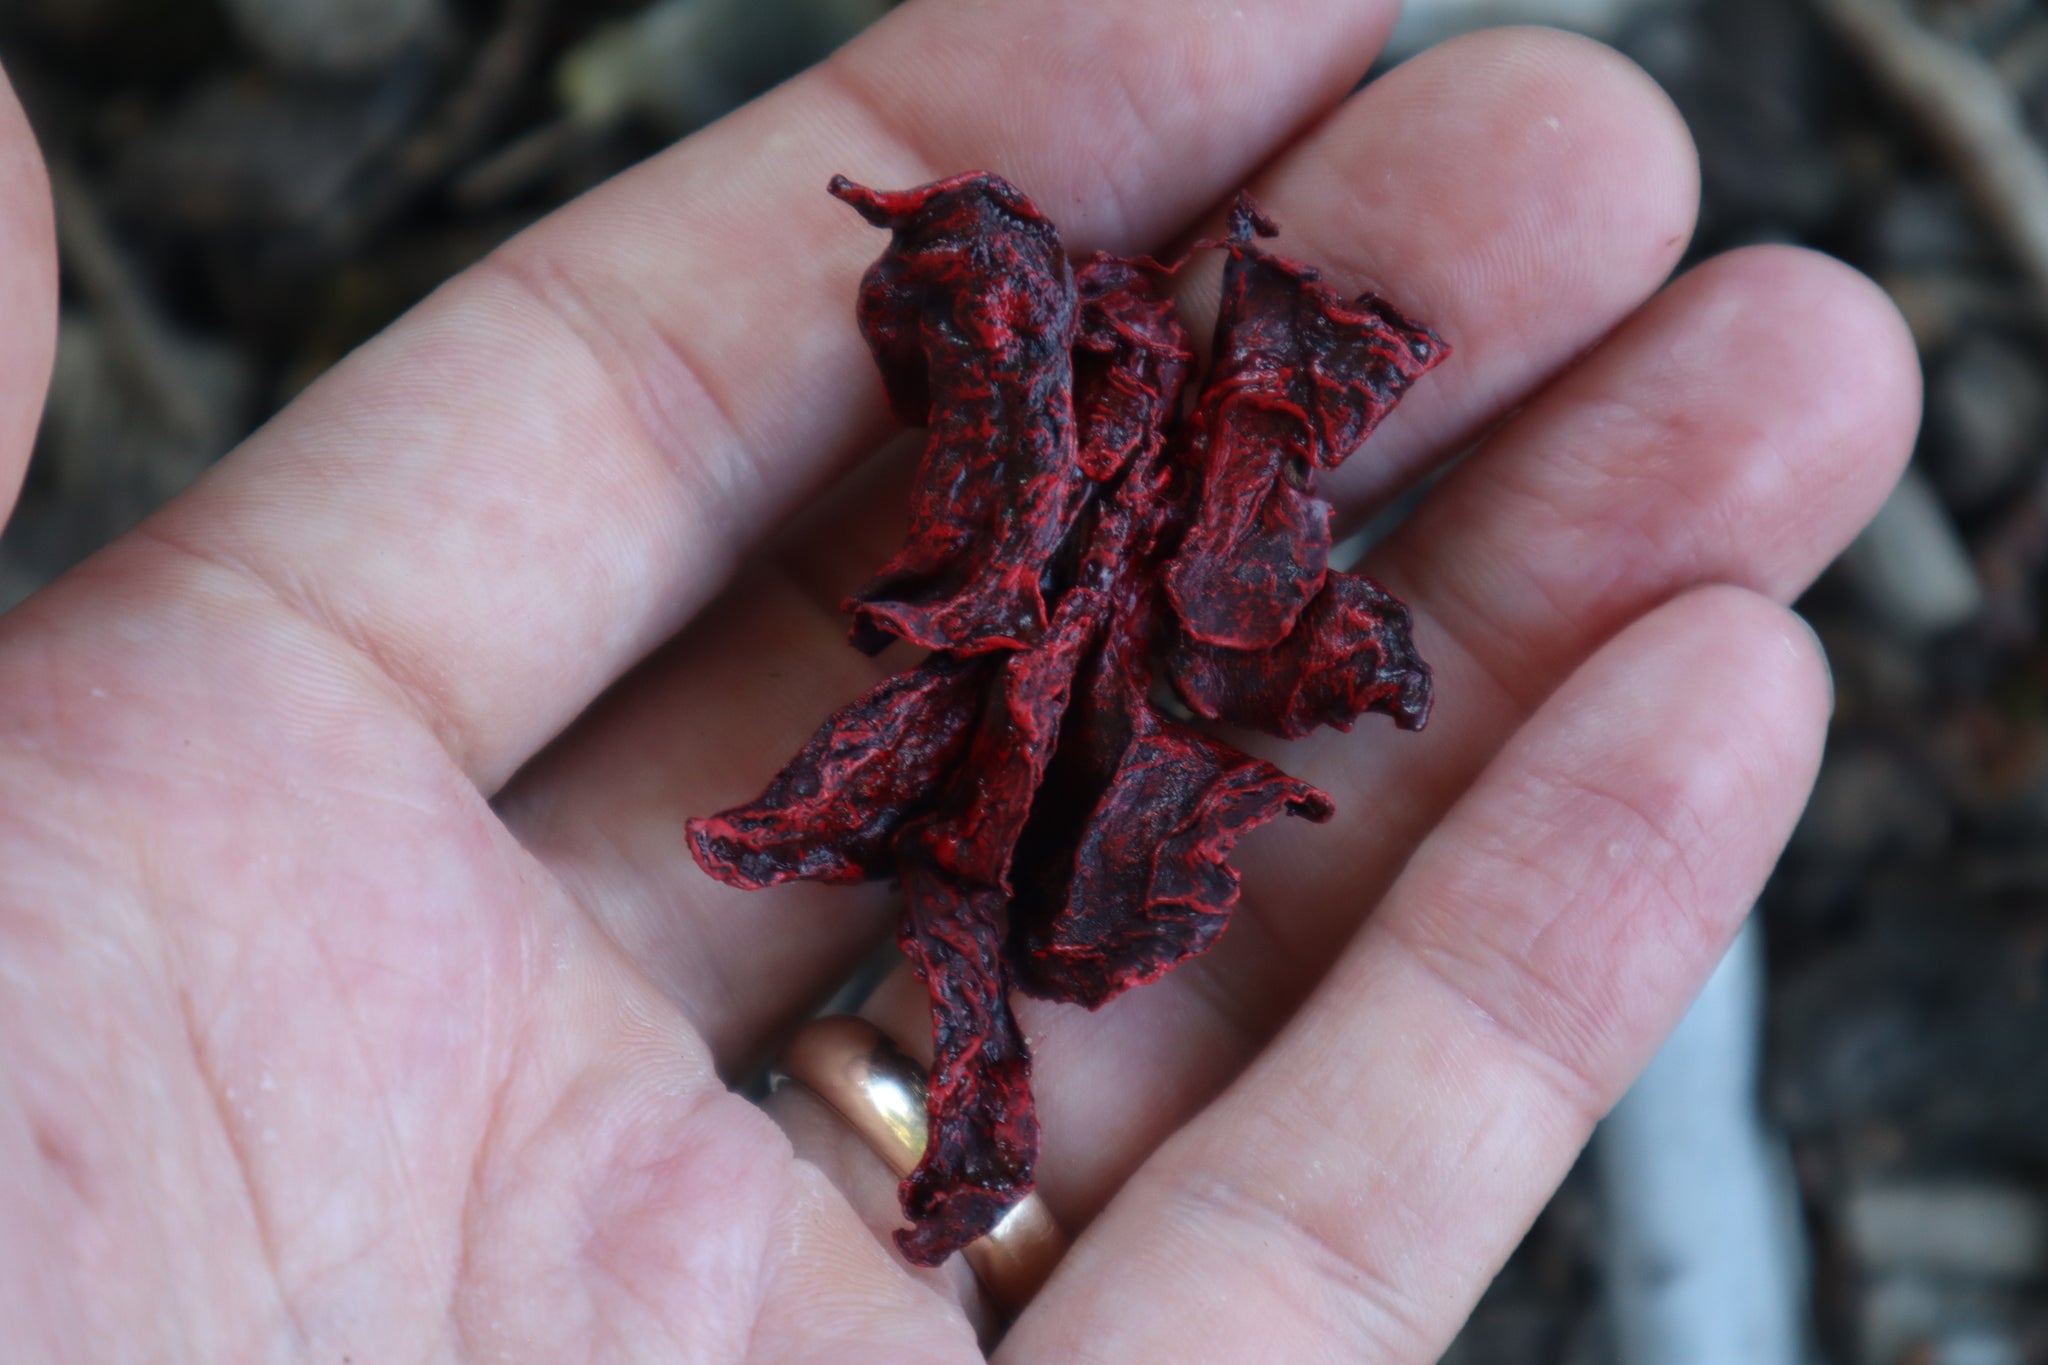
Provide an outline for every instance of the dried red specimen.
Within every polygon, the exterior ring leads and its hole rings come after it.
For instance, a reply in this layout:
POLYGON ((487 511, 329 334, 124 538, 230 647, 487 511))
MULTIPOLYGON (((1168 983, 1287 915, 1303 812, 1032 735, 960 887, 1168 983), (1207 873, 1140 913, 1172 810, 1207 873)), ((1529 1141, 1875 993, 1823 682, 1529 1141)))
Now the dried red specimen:
POLYGON ((1431 675, 1413 648, 1408 608, 1379 585, 1361 576, 1332 571, 1291 632, 1269 651, 1245 651, 1201 643, 1182 632, 1167 655, 1166 666, 1177 693, 1196 714, 1291 739, 1302 737, 1321 724, 1348 731, 1359 716, 1371 710, 1389 714, 1402 729, 1419 730, 1426 722, 1431 702, 1431 675))
POLYGON ((834 180, 832 190, 894 236, 862 284, 859 317, 898 416, 930 427, 905 548, 849 604, 856 643, 872 651, 896 635, 936 650, 924 663, 834 715, 755 803, 689 824, 691 850, 710 874, 737 886, 899 875, 907 902, 899 942, 930 993, 934 1043, 928 1151, 901 1191, 912 1226, 896 1236, 911 1260, 933 1265, 988 1230, 1031 1187, 1038 1143, 1026 1048, 1008 1004, 1012 988, 1094 1006, 1208 948, 1225 928, 1239 885, 1228 858, 1242 834, 1287 812, 1320 822, 1333 810, 1323 793, 1161 713, 1150 697, 1155 659, 1197 713, 1290 736, 1376 710, 1418 729, 1429 711, 1430 675, 1413 650, 1406 608, 1366 578, 1327 571, 1329 507, 1314 495, 1313 469, 1335 467, 1446 348, 1372 298, 1345 304, 1304 267, 1264 254, 1250 239, 1273 230, 1244 200, 1234 215, 1215 363, 1190 422, 1178 422, 1191 348, 1150 263, 1095 256, 1070 267, 1050 223, 1006 181, 978 172, 892 195, 834 180))
POLYGON ((933 655, 917 668, 887 680, 829 718, 798 755, 772 781, 761 797, 747 805, 688 822, 687 834, 694 857, 711 876, 742 889, 761 889, 794 879, 852 883, 894 873, 894 839, 903 822, 924 806, 964 753, 983 702, 989 662, 933 655))
POLYGON ((1203 484, 1196 520, 1164 580, 1184 629, 1197 641, 1242 650, 1269 650, 1286 637, 1304 608, 1322 590, 1330 545, 1328 504, 1314 494, 1314 469, 1337 467, 1395 405, 1410 385, 1448 353, 1441 340, 1369 294, 1348 305, 1314 271, 1255 248, 1253 235, 1272 236, 1276 229, 1241 195, 1232 217, 1222 303, 1216 332, 1215 358, 1193 419, 1193 453, 1203 484))
POLYGON ((1031 1189, 1040 1133, 1029 1090, 1030 1057, 1010 1009, 999 917, 1003 897, 1000 890, 966 883, 911 860, 902 873, 907 906, 898 938, 919 979, 928 985, 932 1002, 934 1061, 926 1088, 931 1133, 921 1165, 902 1183, 901 1199, 912 1227, 897 1234, 898 1244, 911 1261, 932 1266, 983 1234, 1031 1189))

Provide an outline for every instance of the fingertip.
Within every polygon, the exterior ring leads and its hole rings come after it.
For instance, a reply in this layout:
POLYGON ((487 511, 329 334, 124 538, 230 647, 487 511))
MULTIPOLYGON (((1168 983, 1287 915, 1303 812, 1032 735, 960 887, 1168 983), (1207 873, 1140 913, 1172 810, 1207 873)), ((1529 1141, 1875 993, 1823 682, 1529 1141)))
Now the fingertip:
MULTIPOLYGON (((1419 55, 1387 77, 1409 117, 1437 126, 1421 130, 1457 145, 1469 157, 1485 151, 1496 159, 1491 172, 1512 182, 1512 193, 1484 184, 1474 186, 1501 208, 1455 229, 1471 270, 1483 273, 1488 304, 1495 310, 1552 307, 1574 287, 1590 298, 1618 290, 1616 306, 1630 306, 1668 275, 1690 242, 1700 202, 1699 160, 1688 126, 1667 94, 1639 65, 1609 46, 1579 35, 1538 27, 1508 27, 1471 32, 1419 55), (1555 254, 1570 255, 1579 277, 1560 282, 1556 270, 1530 272, 1528 262, 1555 254)), ((1447 159, 1436 174, 1469 178, 1472 168, 1447 159)), ((1470 298, 1472 281, 1460 288, 1470 298)))
POLYGON ((1832 660, 1816 627, 1806 616, 1795 609, 1792 614, 1799 625, 1809 637, 1811 647, 1824 675, 1828 710, 1830 723, 1837 704, 1838 695, 1832 667, 1832 660))
MULTIPOLYGON (((1837 259, 1806 247, 1761 244, 1730 251, 1692 269, 1667 292, 1693 323, 1692 340, 1669 351, 1672 364, 1697 363, 1713 349, 1720 351, 1720 384, 1746 388, 1752 413, 1781 415, 1768 444, 1806 487, 1799 500, 1816 512, 1811 531, 1838 549, 1876 513, 1913 453, 1922 413, 1922 375, 1916 344, 1897 305, 1872 279, 1837 259)), ((1796 577, 1769 584, 1787 597, 1802 589, 1813 571, 1801 564, 1796 577)))
MULTIPOLYGON (((1801 344, 1802 355, 1784 357, 1799 366, 1798 379, 1816 403, 1835 403, 1854 410, 1853 422, 1893 478, 1904 468, 1920 423, 1922 378, 1917 346, 1904 316, 1892 298, 1869 276, 1835 257, 1807 247, 1785 244, 1765 244, 1735 249, 1700 264, 1682 282, 1709 281, 1739 297, 1752 316, 1779 321, 1778 333, 1801 342, 1826 337, 1827 345, 1801 344)), ((1758 328, 1758 336, 1768 339, 1771 328, 1758 328)))
POLYGON ((1692 753, 1676 759, 1711 773, 1715 752, 1734 761, 1727 775, 1750 788, 1753 801, 1720 804, 1726 810, 1748 809, 1783 836, 1788 835, 1817 773, 1833 703, 1833 680, 1817 635, 1795 611, 1760 592, 1728 584, 1709 584, 1685 591, 1623 632, 1650 636, 1647 649, 1620 651, 1641 673, 1646 690, 1664 692, 1682 713, 1704 719, 1704 725, 1667 716, 1673 734, 1690 731, 1692 753))
POLYGON ((53 316, 56 296, 56 236, 49 175, 25 111, 4 71, 0 71, 0 250, 13 278, 33 278, 40 286, 39 297, 49 305, 53 316))
POLYGON ((1445 68, 1437 79, 1455 82, 1458 67, 1481 72, 1530 103, 1536 123, 1567 146, 1607 153, 1611 177, 1641 199, 1645 213, 1661 215, 1663 234, 1654 240, 1663 253, 1675 262, 1690 239, 1699 206, 1701 188, 1700 161, 1688 123, 1668 93, 1638 62, 1608 43, 1577 33, 1537 25, 1514 25, 1478 30, 1443 44, 1438 52, 1445 68))
MULTIPOLYGON (((1824 652, 1812 628, 1792 608, 1748 587, 1716 584, 1696 588, 1686 595, 1698 604, 1695 609, 1715 614, 1705 635, 1748 642, 1749 657, 1730 660, 1729 669, 1755 677, 1758 692, 1790 703, 1799 719, 1824 723, 1829 707, 1830 686, 1824 652)), ((1702 647, 1713 652, 1717 646, 1703 643, 1702 647)))

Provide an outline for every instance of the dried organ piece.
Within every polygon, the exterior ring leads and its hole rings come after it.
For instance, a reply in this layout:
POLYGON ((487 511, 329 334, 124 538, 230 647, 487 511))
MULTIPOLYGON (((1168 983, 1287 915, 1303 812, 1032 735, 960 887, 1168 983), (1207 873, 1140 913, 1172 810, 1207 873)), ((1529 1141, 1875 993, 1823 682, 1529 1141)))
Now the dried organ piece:
POLYGON ((897 1244, 911 1261, 932 1266, 984 1234, 1032 1188, 1040 1132, 1029 1089, 1030 1058, 1008 1002, 1009 974, 1003 959, 999 920, 1003 897, 996 889, 972 886, 914 861, 903 870, 906 907, 898 939, 913 969, 930 991, 935 1061, 926 1084, 930 1134, 922 1162, 902 1184, 901 1199, 913 1227, 897 1232, 897 1244))
POLYGON ((1182 633, 1166 656, 1167 671, 1177 693, 1196 714, 1289 739, 1304 737, 1319 725, 1348 731, 1359 716, 1373 710, 1391 716, 1402 730, 1419 730, 1426 723, 1432 700, 1432 677, 1412 644, 1410 613, 1406 606, 1371 579, 1332 570, 1318 595, 1301 614, 1291 632, 1270 650, 1236 650, 1204 644, 1182 633))
POLYGON ((1083 473, 1099 483, 1112 479, 1135 455, 1159 448, 1167 422, 1177 414, 1192 358, 1192 346, 1172 304, 1154 294, 1145 263, 1099 254, 1084 260, 1075 272, 1081 304, 1073 361, 1078 457, 1083 473))
POLYGON ((914 488, 908 544, 848 603, 856 645, 873 654, 896 636, 930 648, 969 653, 1034 645, 1047 624, 1039 580, 1091 486, 1076 462, 1070 349, 1075 339, 1076 303, 1073 273, 1053 227, 1022 194, 996 176, 976 172, 900 193, 875 192, 837 176, 830 189, 894 238, 862 282, 857 314, 899 418, 930 430, 914 488))
POLYGON ((904 835, 932 864, 960 877, 1008 892, 1009 861, 1056 741, 1076 670, 1103 633, 1113 604, 1107 590, 1132 557, 1148 548, 1139 538, 1154 526, 1167 475, 1160 462, 1164 426, 1179 404, 1192 356, 1185 331, 1169 304, 1152 294, 1149 278, 1131 262, 1098 256, 1083 265, 1079 351, 1089 357, 1075 366, 1090 377, 1077 394, 1076 423, 1085 434, 1080 459, 1093 456, 1106 477, 1130 470, 1130 476, 1093 504, 1074 529, 1073 544, 1084 547, 1062 586, 1051 624, 1036 648, 1006 655, 990 687, 991 703, 935 815, 904 835))
POLYGON ((834 715, 755 803, 689 824, 691 851, 710 875, 737 886, 898 875, 907 900, 898 941, 930 995, 934 1046, 928 1150, 900 1192, 912 1225, 896 1236, 910 1260, 933 1265, 987 1231, 1032 1186, 1038 1143, 1028 1052, 1008 1003, 1012 988, 1094 1006, 1208 948, 1224 929, 1239 886, 1228 858, 1243 834, 1285 813, 1325 821, 1332 805, 1320 791, 1160 713, 1151 697, 1154 661, 1199 714, 1292 736, 1376 709, 1418 729, 1429 710, 1429 672, 1414 652, 1406 609, 1367 579, 1327 571, 1329 507, 1315 495, 1313 470, 1337 465, 1445 347, 1374 299, 1345 304, 1304 267, 1264 254, 1250 239, 1272 229, 1245 200, 1234 213, 1216 363, 1188 423, 1178 419, 1192 351, 1151 263, 1098 256, 1069 265, 1052 227, 1020 192, 995 176, 977 172, 893 195, 834 180, 832 190, 894 236, 862 285, 858 317, 898 417, 930 427, 905 548, 847 606, 863 649, 901 636, 935 650, 922 664, 834 715))
POLYGON ((794 879, 855 882, 893 874, 895 834, 907 819, 926 804, 966 750, 985 692, 988 662, 933 655, 917 668, 891 678, 828 718, 804 748, 751 804, 687 822, 687 836, 695 860, 716 879, 741 889, 761 889, 794 879))
POLYGON ((1315 494, 1314 470, 1335 468, 1366 438, 1412 383, 1449 353, 1440 339, 1370 295, 1347 304, 1310 269, 1258 249, 1252 237, 1274 235, 1274 227, 1241 195, 1222 246, 1229 252, 1214 345, 1215 358, 1193 419, 1193 458, 1203 485, 1196 518, 1179 553, 1164 574, 1182 628, 1198 642, 1241 650, 1266 650, 1279 644, 1324 585, 1330 544, 1329 505, 1315 494))

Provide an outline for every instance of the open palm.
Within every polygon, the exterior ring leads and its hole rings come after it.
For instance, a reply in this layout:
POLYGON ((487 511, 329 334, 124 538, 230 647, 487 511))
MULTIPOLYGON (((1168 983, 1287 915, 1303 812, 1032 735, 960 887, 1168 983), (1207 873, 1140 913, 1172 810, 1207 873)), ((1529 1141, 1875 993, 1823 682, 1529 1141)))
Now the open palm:
MULTIPOLYGON (((0 1317, 18 1359, 966 1360, 985 1321, 965 1271, 910 1272, 887 1247, 892 1185, 859 1142, 795 1094, 771 1117, 727 1090, 890 929, 888 888, 727 892, 689 863, 682 820, 749 797, 823 716, 887 667, 846 650, 832 605, 900 536, 900 459, 776 542, 771 533, 885 435, 880 392, 851 319, 855 279, 881 242, 822 191, 832 172, 891 187, 987 166, 1032 193, 1077 249, 1163 249, 1247 178, 1299 257, 1351 292, 1370 283, 1458 348, 1332 486, 1354 519, 1490 430, 1365 567, 1412 603, 1441 702, 1420 739, 1375 724, 1267 753, 1338 799, 1332 827, 1275 827, 1246 842, 1239 922, 1214 953, 1098 1012, 1024 1002, 1046 1135, 1041 1189, 1078 1244, 1000 1347, 1014 1360, 1432 1360, 1627 1081, 1710 970, 1777 853, 1813 777, 1829 703, 1825 667, 1787 602, 1874 511, 1908 450, 1919 398, 1912 349, 1877 291, 1830 261, 1783 248, 1742 251, 1663 284, 1690 234, 1697 177, 1683 126, 1645 77, 1605 49, 1549 32, 1502 31, 1443 46, 1346 99, 1391 21, 1390 5, 1349 0, 914 0, 834 60, 530 229, 345 362, 175 505, 0 622, 0 1317)), ((55 276, 40 170, 11 104, 0 129, 0 455, 19 476, 50 355, 55 276)), ((924 1031, 920 990, 898 978, 868 1008, 902 1039, 924 1031)), ((1214 271, 1186 284, 1188 314, 1213 309, 1214 271)))

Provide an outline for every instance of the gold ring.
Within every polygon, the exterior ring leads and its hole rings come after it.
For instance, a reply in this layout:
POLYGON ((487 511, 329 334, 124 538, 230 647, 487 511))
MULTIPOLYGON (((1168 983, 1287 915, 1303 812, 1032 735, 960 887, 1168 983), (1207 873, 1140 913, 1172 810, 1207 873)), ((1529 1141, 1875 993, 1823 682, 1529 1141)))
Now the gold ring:
MULTIPOLYGON (((922 1158, 927 1144, 926 1073, 873 1024, 855 1016, 837 1015, 810 1021, 790 1041, 778 1069, 814 1093, 842 1118, 899 1177, 907 1177, 922 1158)), ((1003 1311, 1014 1315, 1035 1295, 1067 1250, 1068 1241, 1042 1200, 1034 1192, 1012 1208, 993 1229, 963 1251, 980 1284, 1003 1311)))

